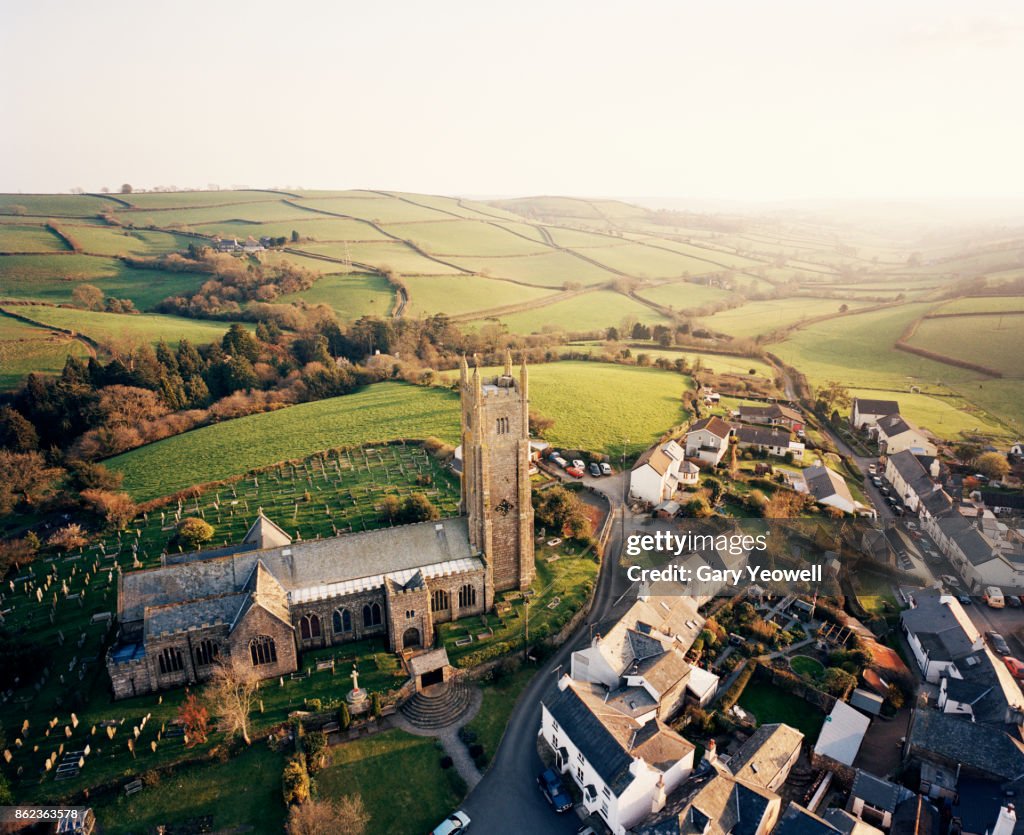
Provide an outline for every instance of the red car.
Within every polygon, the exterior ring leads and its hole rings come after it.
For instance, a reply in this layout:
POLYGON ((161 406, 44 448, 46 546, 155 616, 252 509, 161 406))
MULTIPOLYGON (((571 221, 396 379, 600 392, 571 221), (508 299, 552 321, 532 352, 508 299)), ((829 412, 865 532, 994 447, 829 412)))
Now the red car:
POLYGON ((584 471, 577 467, 567 467, 565 471, 566 473, 575 478, 582 478, 584 475, 584 471))
POLYGON ((1002 659, 1006 666, 1013 676, 1019 680, 1024 678, 1024 663, 1012 656, 1007 656, 1002 659))

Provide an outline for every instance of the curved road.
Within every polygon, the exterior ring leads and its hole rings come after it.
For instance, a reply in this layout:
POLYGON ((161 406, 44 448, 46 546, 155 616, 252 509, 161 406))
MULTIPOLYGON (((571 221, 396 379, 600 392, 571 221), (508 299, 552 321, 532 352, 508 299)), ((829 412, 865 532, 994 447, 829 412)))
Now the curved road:
POLYGON ((592 624, 595 631, 602 631, 631 604, 630 585, 619 565, 624 530, 620 476, 608 479, 587 481, 596 487, 613 489, 603 490, 611 501, 611 513, 619 515, 606 549, 591 611, 575 635, 544 662, 519 698, 491 767, 462 805, 472 820, 471 829, 480 833, 574 833, 581 825, 576 813, 556 814, 545 801, 536 784, 536 777, 543 767, 537 751, 541 697, 557 676, 568 671, 570 653, 589 644, 592 624))

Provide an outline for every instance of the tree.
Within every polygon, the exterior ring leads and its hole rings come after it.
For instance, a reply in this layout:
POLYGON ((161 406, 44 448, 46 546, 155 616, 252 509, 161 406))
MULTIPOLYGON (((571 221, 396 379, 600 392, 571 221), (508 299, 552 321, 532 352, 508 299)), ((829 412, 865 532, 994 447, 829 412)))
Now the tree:
POLYGON ((427 496, 421 493, 413 493, 402 502, 401 510, 397 520, 405 524, 433 520, 440 518, 440 513, 427 496))
POLYGON ((286 761, 282 776, 282 789, 284 802, 288 805, 295 804, 300 806, 308 801, 310 796, 310 778, 301 754, 295 754, 286 761))
POLYGON ((222 339, 222 346, 225 352, 233 356, 240 356, 252 362, 258 358, 260 351, 259 344, 253 336, 245 327, 238 323, 233 323, 222 339))
POLYGON ((983 450, 980 444, 973 442, 964 442, 957 444, 954 448, 954 454, 957 460, 962 463, 969 466, 976 462, 983 450))
POLYGON ((133 193, 133 189, 132 185, 128 183, 123 183, 120 188, 120 194, 129 194, 133 193))
POLYGON ((1005 456, 998 452, 991 451, 984 453, 978 457, 975 466, 978 472, 992 480, 1000 480, 1005 478, 1009 474, 1010 468, 1008 461, 1005 456))
POLYGON ((73 461, 69 466, 69 474, 71 478, 71 486, 75 489, 81 491, 92 489, 104 491, 115 491, 121 486, 123 479, 123 473, 110 470, 101 463, 82 461, 73 461))
POLYGON ((343 797, 336 801, 325 799, 311 799, 290 809, 286 825, 287 835, 334 835, 339 832, 348 835, 365 835, 370 818, 366 810, 360 795, 356 794, 343 797))
POLYGON ((858 680, 854 676, 842 669, 837 667, 830 667, 825 673, 822 680, 822 684, 827 692, 839 698, 845 698, 848 693, 856 686, 858 680))
POLYGON ((210 541, 214 534, 214 528, 202 518, 190 517, 183 520, 178 524, 175 535, 176 542, 184 548, 191 550, 197 550, 205 543, 210 541))
POLYGON ((583 503, 576 494, 559 485, 534 496, 535 518, 541 525, 550 531, 579 538, 586 538, 592 534, 590 517, 583 503))
POLYGON ((38 449, 39 439, 34 426, 19 412, 11 407, 7 406, 0 409, 0 447, 16 452, 28 452, 38 449))
POLYGON ((136 427, 141 424, 161 417, 169 411, 156 392, 145 388, 123 385, 111 385, 100 389, 99 410, 103 417, 104 424, 109 427, 122 425, 136 427))
POLYGON ((47 540, 47 544, 57 548, 66 552, 83 547, 88 542, 81 527, 76 523, 71 523, 54 532, 47 540))
POLYGON ((0 577, 3 577, 12 566, 21 567, 29 564, 34 560, 38 547, 38 538, 34 541, 27 536, 25 538, 10 540, 0 540, 0 577))
POLYGON ((823 404, 825 413, 830 413, 837 408, 846 408, 851 404, 852 400, 848 389, 841 383, 837 381, 828 381, 825 386, 819 389, 817 393, 817 398, 819 402, 823 404))
POLYGON ((94 285, 86 284, 81 284, 76 286, 72 292, 72 301, 75 306, 89 310, 97 311, 103 309, 104 299, 104 294, 102 290, 94 285))
POLYGON ((54 489, 56 480, 63 474, 63 469, 49 466, 43 455, 36 451, 18 453, 0 449, 0 514, 9 513, 20 500, 29 507, 36 504, 54 489))
POLYGON ((123 531, 135 517, 138 511, 137 507, 128 494, 123 492, 114 492, 96 489, 89 489, 82 491, 81 496, 87 508, 104 520, 111 529, 118 531, 123 531))
POLYGON ((544 437, 545 432, 549 431, 555 425, 555 420, 540 413, 530 409, 529 416, 529 430, 531 435, 538 437, 544 437))
POLYGON ((705 518, 713 514, 710 504, 707 499, 703 496, 698 495, 683 506, 684 515, 695 518, 705 518))
POLYGON ((254 669, 241 663, 236 666, 228 662, 220 662, 215 666, 207 692, 207 699, 212 715, 217 718, 218 728, 229 737, 240 737, 246 745, 251 745, 250 728, 250 716, 257 698, 259 680, 254 669))
POLYGON ((209 712, 195 694, 190 693, 179 707, 177 718, 184 728, 186 733, 186 747, 191 747, 205 743, 208 738, 209 712))

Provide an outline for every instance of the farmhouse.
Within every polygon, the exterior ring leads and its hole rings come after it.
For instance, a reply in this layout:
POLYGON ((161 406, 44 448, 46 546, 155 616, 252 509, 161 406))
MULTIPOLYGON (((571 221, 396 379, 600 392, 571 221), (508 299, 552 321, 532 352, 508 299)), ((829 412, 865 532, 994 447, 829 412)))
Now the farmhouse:
POLYGON ((876 422, 872 433, 878 441, 880 452, 885 455, 892 455, 898 452, 908 450, 916 454, 936 457, 937 451, 936 447, 922 431, 907 419, 897 414, 883 416, 876 422))
POLYGON ((772 455, 781 457, 791 452, 794 456, 801 457, 805 448, 804 444, 792 440, 790 433, 787 429, 775 429, 742 425, 735 428, 735 435, 738 446, 742 448, 752 448, 765 451, 772 455))
MULTIPOLYGON (((681 468, 687 463, 684 459, 684 451, 676 442, 671 440, 666 443, 652 447, 643 453, 637 461, 630 474, 630 496, 635 499, 655 504, 671 499, 681 481, 681 468)), ((691 464, 685 473, 689 483, 690 469, 697 469, 691 464)))
POLYGON ((874 427, 879 419, 888 415, 897 415, 901 412, 898 401, 859 398, 855 398, 852 405, 850 421, 854 428, 860 430, 874 427))
POLYGON ((278 676, 298 670, 299 652, 374 635, 384 636, 395 652, 432 646, 435 624, 483 612, 493 605, 495 592, 528 587, 534 575, 533 518, 529 481, 528 380, 526 364, 514 378, 509 355, 502 375, 486 381, 463 362, 461 379, 464 516, 312 541, 296 542, 261 513, 241 543, 224 549, 167 557, 162 567, 123 574, 118 583, 119 634, 106 659, 115 697, 121 698, 208 679, 217 660, 255 669, 261 677, 278 676))
POLYGON ((669 793, 688 778, 693 768, 695 747, 657 718, 657 703, 640 688, 626 687, 611 691, 599 685, 575 681, 565 674, 542 699, 541 736, 554 754, 556 768, 563 773, 569 773, 582 792, 582 804, 588 812, 600 814, 612 832, 620 835, 650 814, 663 808, 669 793))
POLYGON ((760 424, 784 427, 791 431, 798 431, 804 429, 804 420, 802 415, 791 407, 775 403, 765 406, 745 404, 740 404, 739 411, 740 420, 746 423, 760 424))
POLYGON ((716 465, 721 461, 728 449, 730 437, 733 431, 731 426, 720 418, 714 416, 696 421, 687 431, 685 439, 685 457, 690 458, 695 458, 707 464, 716 465))

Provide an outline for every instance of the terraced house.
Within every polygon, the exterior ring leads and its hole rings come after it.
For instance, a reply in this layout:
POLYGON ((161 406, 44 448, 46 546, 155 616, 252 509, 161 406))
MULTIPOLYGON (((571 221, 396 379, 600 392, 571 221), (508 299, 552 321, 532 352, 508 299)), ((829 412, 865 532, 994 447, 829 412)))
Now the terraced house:
POLYGON ((534 575, 533 518, 529 481, 528 374, 525 364, 515 378, 509 355, 502 374, 486 380, 463 362, 461 384, 463 453, 462 516, 297 543, 261 512, 241 543, 226 548, 165 557, 162 567, 125 574, 119 581, 119 634, 106 659, 115 697, 122 698, 208 679, 218 661, 255 668, 263 678, 297 671, 302 651, 377 635, 386 637, 391 649, 400 652, 432 646, 435 624, 482 613, 492 607, 497 592, 528 587, 534 575))

